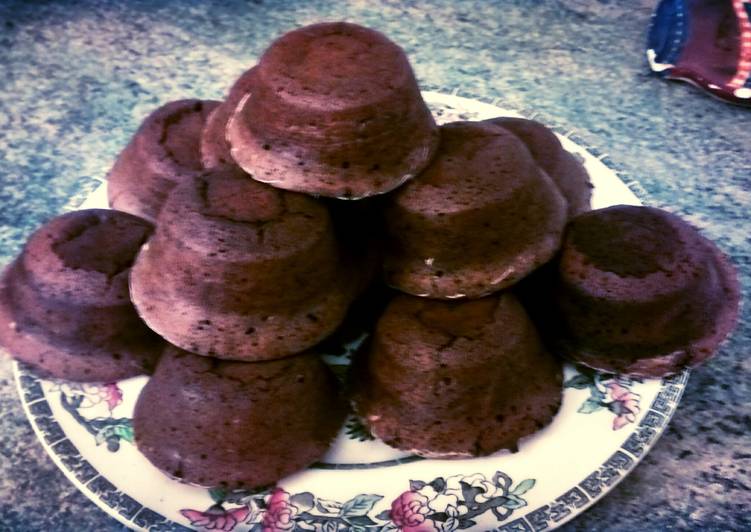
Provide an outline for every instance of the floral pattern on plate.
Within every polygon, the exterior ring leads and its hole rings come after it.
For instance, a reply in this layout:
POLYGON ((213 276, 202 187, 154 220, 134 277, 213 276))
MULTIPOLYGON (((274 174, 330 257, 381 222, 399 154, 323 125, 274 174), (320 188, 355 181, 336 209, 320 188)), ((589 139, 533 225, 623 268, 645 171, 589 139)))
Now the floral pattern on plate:
POLYGON ((61 405, 71 416, 93 436, 97 445, 106 444, 106 448, 111 452, 117 452, 120 448, 121 440, 133 444, 134 438, 131 418, 125 417, 115 417, 113 412, 117 406, 123 402, 123 393, 117 383, 97 384, 60 382, 52 389, 59 392, 61 405), (82 410, 86 412, 101 415, 83 415, 82 410))
POLYGON ((641 410, 640 405, 641 395, 633 392, 631 388, 635 380, 633 379, 595 371, 580 365, 577 369, 578 373, 564 382, 564 388, 588 389, 591 395, 583 402, 577 411, 578 413, 589 414, 606 409, 614 414, 612 425, 612 430, 618 430, 630 423, 634 423, 641 410))
POLYGON ((389 532, 393 531, 412 532, 450 532, 468 529, 478 524, 474 518, 491 511, 499 522, 507 519, 517 509, 528 505, 523 495, 535 486, 535 479, 526 479, 512 487, 512 478, 498 470, 490 479, 479 473, 436 478, 429 482, 411 479, 409 488, 391 502, 390 508, 373 515, 373 508, 384 496, 373 494, 359 494, 344 502, 322 499, 309 492, 292 495, 279 487, 266 494, 244 494, 241 490, 228 494, 220 490, 211 490, 210 494, 216 502, 206 510, 183 509, 179 512, 193 525, 205 530, 233 531, 238 524, 250 524, 250 532, 284 532, 295 530, 322 532, 389 532), (228 501, 244 505, 224 509, 228 501))

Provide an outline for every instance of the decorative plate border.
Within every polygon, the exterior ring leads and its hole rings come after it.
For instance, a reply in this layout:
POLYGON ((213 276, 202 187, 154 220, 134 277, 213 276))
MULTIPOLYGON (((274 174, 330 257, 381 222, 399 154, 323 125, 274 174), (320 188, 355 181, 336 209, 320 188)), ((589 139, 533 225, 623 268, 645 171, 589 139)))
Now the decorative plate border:
POLYGON ((635 467, 654 445, 674 414, 685 390, 690 371, 685 369, 683 372, 663 379, 661 388, 638 427, 612 456, 598 468, 575 486, 549 502, 539 507, 522 518, 517 519, 498 528, 496 532, 520 532, 541 531, 554 528, 574 518, 577 514, 591 506, 622 480, 635 467))
POLYGON ((39 377, 35 375, 32 369, 22 363, 14 362, 13 371, 18 392, 24 410, 38 439, 53 461, 71 482, 99 507, 128 527, 156 532, 180 532, 193 530, 167 518, 142 505, 127 494, 119 490, 93 467, 81 454, 68 438, 54 417, 39 377))
MULTIPOLYGON (((456 514, 455 507, 448 505, 448 511, 429 513, 428 500, 420 491, 433 489, 433 497, 449 492, 445 481, 461 482, 462 489, 457 501, 465 506, 472 504, 470 514, 492 508, 499 520, 497 531, 534 531, 554 528, 571 519, 599 500, 634 468, 654 444, 672 417, 683 393, 689 374, 687 370, 680 374, 663 380, 659 391, 637 426, 617 450, 595 470, 565 492, 515 519, 505 522, 516 508, 527 505, 521 496, 534 486, 534 479, 521 480, 514 488, 509 477, 498 470, 492 480, 479 474, 435 479, 429 483, 419 480, 411 480, 409 489, 392 502, 391 510, 384 510, 372 519, 367 515, 381 495, 358 495, 345 502, 322 500, 310 518, 325 524, 322 530, 337 530, 343 521, 352 530, 385 532, 395 530, 422 532, 430 529, 420 525, 428 517, 439 515, 440 532, 471 528, 475 523, 456 514), (494 490, 495 498, 491 501, 483 498, 483 484, 494 490), (354 517, 342 512, 355 512, 360 524, 346 520, 354 517), (435 485, 446 491, 436 492, 435 485), (505 508, 503 515, 496 511, 505 508)), ((13 366, 15 379, 24 410, 42 445, 67 478, 107 513, 131 528, 154 531, 193 530, 143 505, 117 488, 83 457, 55 419, 40 379, 27 367, 17 363, 13 366)), ((180 511, 192 524, 212 529, 231 530, 239 520, 253 524, 252 530, 278 530, 267 526, 268 516, 279 514, 293 519, 291 530, 318 530, 291 511, 309 503, 310 496, 317 505, 319 500, 310 493, 290 494, 280 488, 269 493, 249 495, 241 503, 250 505, 248 512, 242 506, 225 511, 221 504, 239 502, 230 497, 210 495, 217 503, 206 511, 186 510, 180 511), (253 507, 260 511, 253 522, 248 514, 253 507)), ((450 95, 433 92, 425 93, 434 105, 456 106, 454 119, 462 119, 461 110, 464 105, 498 106, 500 99, 459 97, 456 88, 450 95)), ((371 464, 317 464, 318 469, 338 469, 377 468, 420 460, 414 456, 371 464)), ((65 207, 75 209, 103 181, 88 177, 82 184, 81 191, 65 207)), ((590 147, 573 132, 553 127, 561 136, 585 149, 601 163, 608 156, 590 147)), ((645 199, 648 195, 638 181, 631 179, 623 180, 623 170, 616 169, 624 185, 638 197, 645 199)), ((612 404, 593 400, 593 410, 612 404)), ((535 113, 514 112, 518 115, 536 118, 535 113)))
MULTIPOLYGON (((690 373, 686 370, 679 374, 663 379, 660 390, 636 429, 616 451, 597 469, 570 489, 525 515, 496 528, 496 532, 527 532, 547 530, 561 525, 599 500, 629 473, 649 451, 671 419, 680 401, 690 373)), ((17 362, 14 365, 14 377, 23 408, 38 438, 47 452, 66 477, 102 509, 127 526, 152 532, 183 531, 194 530, 173 521, 142 505, 125 493, 119 490, 95 469, 69 440, 53 415, 40 380, 29 367, 17 362)), ((330 469, 347 468, 338 464, 330 469)))

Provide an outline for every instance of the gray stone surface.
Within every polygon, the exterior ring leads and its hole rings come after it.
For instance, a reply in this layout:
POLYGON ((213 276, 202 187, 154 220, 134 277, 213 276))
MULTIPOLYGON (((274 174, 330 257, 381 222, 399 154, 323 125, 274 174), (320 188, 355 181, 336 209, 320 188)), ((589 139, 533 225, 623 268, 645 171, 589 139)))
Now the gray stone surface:
MULTIPOLYGON (((319 20, 346 19, 378 28, 406 48, 422 85, 490 98, 499 97, 510 106, 537 111, 546 122, 576 131, 580 139, 610 156, 609 160, 626 177, 640 181, 645 202, 680 213, 721 245, 739 268, 745 298, 751 285, 751 229, 748 218, 751 201, 751 111, 716 102, 687 85, 661 81, 649 75, 642 48, 654 1, 617 2, 604 0, 428 2, 307 1, 156 2, 0 2, 0 264, 10 261, 34 227, 58 213, 95 178, 102 177, 145 113, 161 103, 183 97, 219 98, 235 77, 254 62, 269 41, 283 31, 319 20)), ((565 528, 569 530, 751 530, 751 392, 751 357, 751 314, 746 304, 738 329, 716 358, 692 374, 684 399, 669 429, 643 463, 606 498, 565 528)), ((85 498, 59 472, 37 442, 17 400, 7 359, 0 362, 0 530, 122 530, 121 526, 85 498)))

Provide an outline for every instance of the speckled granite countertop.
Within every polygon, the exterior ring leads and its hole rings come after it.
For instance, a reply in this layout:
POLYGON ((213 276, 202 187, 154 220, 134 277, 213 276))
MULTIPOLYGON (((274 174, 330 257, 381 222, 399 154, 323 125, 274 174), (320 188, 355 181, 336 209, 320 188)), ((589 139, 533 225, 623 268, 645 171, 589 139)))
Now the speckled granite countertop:
MULTIPOLYGON (((675 211, 695 224, 732 256, 740 272, 746 298, 751 286, 751 132, 749 111, 716 102, 686 85, 661 82, 648 73, 643 52, 644 36, 655 1, 612 2, 603 0, 517 1, 493 2, 335 1, 159 2, 0 2, 0 264, 10 261, 33 229, 65 208, 70 199, 106 171, 145 113, 161 103, 183 97, 219 98, 235 77, 254 62, 270 39, 295 26, 322 20, 346 19, 379 28, 406 49, 422 85, 490 98, 499 97, 513 108, 534 109, 548 123, 576 130, 580 139, 606 153, 623 175, 640 182, 645 202, 675 211)), ((567 529, 608 530, 751 530, 751 356, 751 309, 746 305, 737 331, 713 361, 692 373, 684 399, 668 430, 642 464, 605 499, 570 524, 567 529)), ((102 512, 64 478, 38 444, 23 413, 13 385, 10 362, 4 358, 0 362, 0 530, 122 530, 122 526, 102 512)))

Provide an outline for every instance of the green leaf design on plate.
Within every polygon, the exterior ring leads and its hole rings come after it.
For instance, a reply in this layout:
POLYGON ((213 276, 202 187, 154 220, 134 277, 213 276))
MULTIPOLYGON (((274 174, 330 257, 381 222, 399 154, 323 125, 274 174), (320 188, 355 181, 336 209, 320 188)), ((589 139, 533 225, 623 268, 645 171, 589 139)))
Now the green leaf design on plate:
POLYGON ((322 528, 322 532, 337 532, 338 528, 338 523, 335 521, 326 521, 325 523, 324 521, 322 528))
POLYGON ((588 387, 592 384, 592 380, 589 376, 581 374, 577 374, 569 379, 564 384, 564 388, 584 389, 588 387))
POLYGON ((304 492, 297 494, 290 496, 290 502, 297 507, 300 512, 307 511, 313 508, 315 501, 315 497, 312 493, 308 492, 304 492))
POLYGON ((342 519, 351 525, 361 527, 366 527, 371 526, 377 524, 366 515, 357 515, 355 516, 346 516, 342 519))
POLYGON ((590 389, 590 399, 595 401, 599 401, 602 402, 605 398, 605 393, 598 388, 594 386, 593 385, 590 389))
POLYGON ((384 497, 380 495, 370 494, 360 494, 349 500, 344 503, 340 511, 340 516, 344 517, 359 516, 365 516, 371 511, 376 502, 377 502, 384 497))
POLYGON ((95 441, 97 445, 99 445, 106 442, 113 437, 119 440, 121 439, 132 443, 134 440, 133 428, 132 427, 131 420, 126 418, 122 418, 118 419, 109 419, 93 420, 96 421, 101 421, 99 429, 95 436, 95 441))
POLYGON ((316 507, 318 511, 325 514, 334 515, 338 515, 343 506, 342 504, 336 501, 318 498, 316 501, 316 507))
POLYGON ((122 439, 131 443, 133 443, 134 439, 134 434, 133 429, 131 424, 125 425, 115 425, 113 433, 118 436, 122 439))
POLYGON ((523 507, 527 505, 526 501, 518 496, 513 494, 510 494, 507 496, 508 500, 504 502, 503 507, 513 510, 523 507))
POLYGON ((585 414, 589 414, 597 411, 603 408, 603 405, 600 400, 591 398, 589 398, 580 406, 577 412, 585 414))
POLYGON ((512 495, 520 496, 524 494, 528 491, 535 486, 536 480, 534 479, 525 479, 518 484, 511 492, 512 495))
POLYGON ((227 490, 220 487, 217 487, 209 489, 209 495, 215 503, 220 503, 224 502, 227 494, 227 490))

